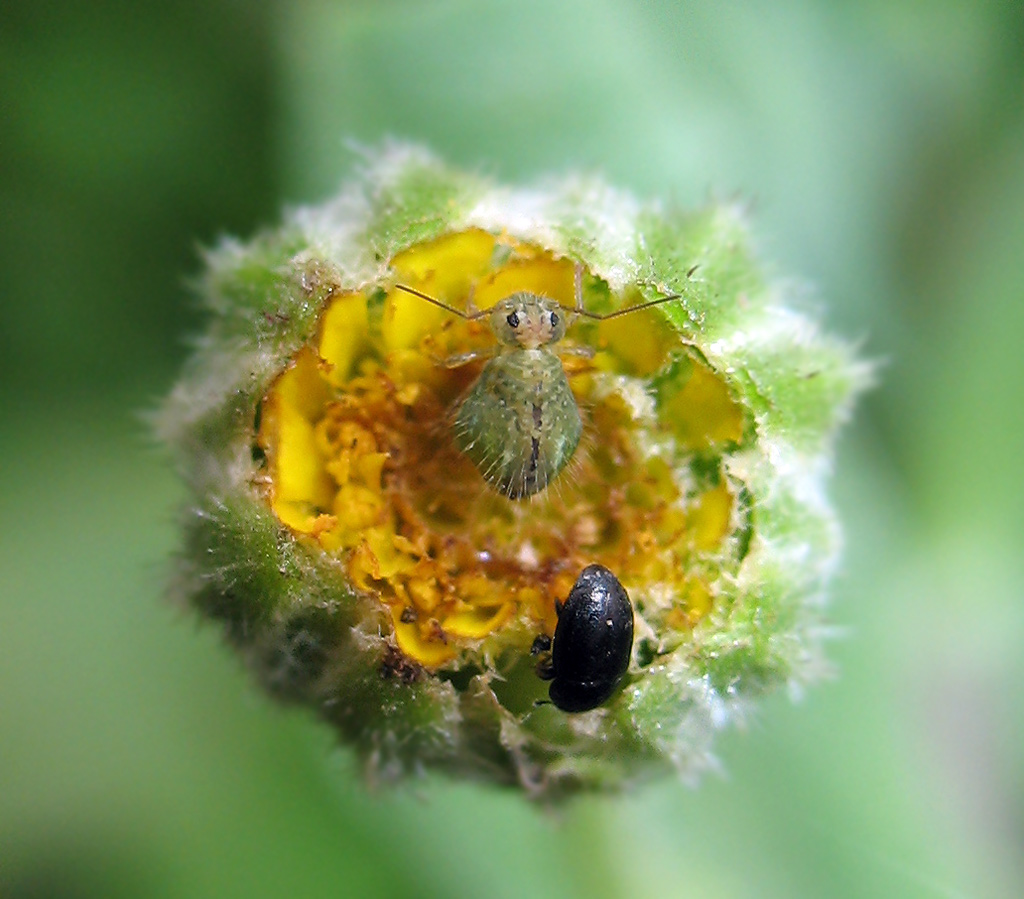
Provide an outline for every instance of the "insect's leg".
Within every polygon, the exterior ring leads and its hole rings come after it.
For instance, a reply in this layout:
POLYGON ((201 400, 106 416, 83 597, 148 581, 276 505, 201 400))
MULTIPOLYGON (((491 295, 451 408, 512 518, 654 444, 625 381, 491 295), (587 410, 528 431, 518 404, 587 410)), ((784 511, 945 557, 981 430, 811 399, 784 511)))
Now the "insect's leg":
MULTIPOLYGON (((583 267, 581 263, 577 262, 574 267, 574 306, 568 323, 570 326, 575 319, 584 313, 583 305, 582 286, 583 267)), ((567 346, 558 348, 558 354, 572 355, 584 358, 594 358, 595 350, 589 346, 567 346)))
POLYGON ((554 671, 551 650, 552 641, 550 635, 540 634, 534 640, 530 650, 531 656, 539 657, 535 670, 538 677, 544 680, 550 680, 554 678, 554 671))
POLYGON ((594 358, 596 352, 593 346, 586 345, 575 345, 571 346, 558 346, 558 355, 570 355, 588 359, 594 358))
POLYGON ((474 300, 476 284, 474 281, 469 288, 465 304, 465 311, 468 318, 473 319, 481 317, 481 312, 476 306, 474 300))
POLYGON ((480 358, 486 358, 495 354, 496 347, 487 347, 478 350, 474 350, 463 353, 451 355, 443 360, 443 364, 448 368, 456 368, 480 358))

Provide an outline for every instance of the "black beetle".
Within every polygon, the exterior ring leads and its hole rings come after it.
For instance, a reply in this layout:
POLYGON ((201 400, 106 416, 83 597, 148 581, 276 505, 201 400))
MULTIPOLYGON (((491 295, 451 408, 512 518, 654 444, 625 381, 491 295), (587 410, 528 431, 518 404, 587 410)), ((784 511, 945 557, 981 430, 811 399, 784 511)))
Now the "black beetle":
MULTIPOLYGON (((633 639, 633 610, 628 595, 615 575, 602 565, 591 564, 580 573, 564 604, 556 605, 558 616, 550 662, 537 671, 539 675, 552 681, 549 690, 550 701, 559 709, 569 713, 588 711, 601 705, 611 696, 629 665, 633 639)), ((546 638, 537 638, 534 652, 545 649, 546 638)))

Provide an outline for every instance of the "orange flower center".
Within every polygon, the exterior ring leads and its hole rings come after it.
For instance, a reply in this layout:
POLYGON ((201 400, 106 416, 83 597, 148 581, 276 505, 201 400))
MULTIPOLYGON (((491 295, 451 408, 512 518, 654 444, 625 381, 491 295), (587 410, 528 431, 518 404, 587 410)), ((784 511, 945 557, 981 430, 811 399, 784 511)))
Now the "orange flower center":
MULTIPOLYGON (((469 321, 393 288, 394 284, 334 295, 324 311, 317 340, 297 354, 263 400, 259 438, 270 470, 269 500, 281 523, 343 560, 353 585, 387 606, 399 650, 428 669, 444 666, 469 651, 496 652, 509 645, 526 652, 536 633, 554 633, 556 601, 563 601, 582 567, 597 561, 615 572, 645 619, 659 635, 691 629, 714 604, 710 585, 722 567, 734 563, 743 513, 721 465, 721 452, 742 442, 744 419, 725 384, 679 336, 660 307, 602 323, 580 319, 552 351, 559 353, 585 420, 583 438, 569 467, 544 492, 523 501, 510 500, 492 488, 452 441, 452 412, 490 357, 501 352, 485 320, 469 321), (587 346, 589 354, 564 351, 587 346)), ((396 279, 461 310, 469 297, 482 310, 516 291, 529 291, 573 305, 573 263, 533 246, 470 229, 413 247, 390 260, 396 279)), ((638 301, 639 293, 613 301, 603 284, 590 279, 587 296, 609 308, 638 301)))

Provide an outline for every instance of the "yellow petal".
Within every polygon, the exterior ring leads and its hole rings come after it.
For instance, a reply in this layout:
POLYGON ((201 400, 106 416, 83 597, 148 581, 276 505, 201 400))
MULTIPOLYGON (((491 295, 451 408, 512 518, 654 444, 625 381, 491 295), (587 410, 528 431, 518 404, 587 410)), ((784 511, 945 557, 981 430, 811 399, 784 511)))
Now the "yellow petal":
POLYGON ((313 426, 294 405, 284 404, 278 409, 277 420, 279 429, 276 450, 276 464, 277 472, 275 500, 279 502, 305 502, 320 508, 329 508, 334 495, 334 483, 324 467, 324 460, 318 449, 313 426))
POLYGON ((483 638, 506 622, 512 615, 515 610, 515 603, 508 602, 496 607, 469 606, 445 617, 443 624, 445 632, 454 636, 475 639, 483 638))
POLYGON ((664 392, 659 413, 662 422, 674 432, 686 448, 703 449, 727 442, 739 442, 742 436, 743 422, 742 410, 732 397, 725 382, 701 363, 693 362, 692 374, 680 390, 664 392))
POLYGON ((324 314, 320 339, 319 354, 327 366, 327 380, 335 386, 343 386, 353 374, 355 363, 366 347, 368 328, 368 312, 366 296, 360 294, 351 294, 334 299, 324 314))
POLYGON ((436 622, 421 625, 419 621, 405 622, 401 620, 400 613, 393 610, 393 616, 396 640, 401 651, 407 656, 428 668, 435 668, 455 658, 456 648, 447 639, 436 622))
POLYGON ((718 486, 702 494, 688 517, 694 547, 700 550, 712 550, 721 545, 721 541, 728 532, 732 513, 733 498, 726 482, 722 481, 718 486))

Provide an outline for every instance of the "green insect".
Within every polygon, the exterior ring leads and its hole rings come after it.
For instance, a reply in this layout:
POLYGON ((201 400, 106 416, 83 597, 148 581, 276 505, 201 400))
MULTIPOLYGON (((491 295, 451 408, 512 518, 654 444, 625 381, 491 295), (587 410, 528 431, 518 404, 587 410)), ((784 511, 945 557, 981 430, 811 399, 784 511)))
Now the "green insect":
MULTIPOLYGON (((456 409, 453 422, 453 437, 457 448, 473 462, 485 481, 511 499, 529 498, 545 489, 568 464, 577 449, 584 425, 562 363, 551 347, 565 337, 566 330, 576 316, 603 321, 679 298, 678 293, 603 315, 586 311, 582 305, 582 268, 575 267, 575 308, 566 307, 551 298, 527 292, 512 293, 489 309, 461 311, 409 286, 396 283, 396 287, 472 322, 486 316, 499 346, 456 409)), ((469 361, 480 354, 471 353, 449 360, 449 365, 469 361)))

